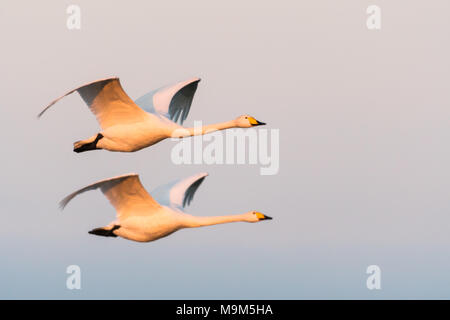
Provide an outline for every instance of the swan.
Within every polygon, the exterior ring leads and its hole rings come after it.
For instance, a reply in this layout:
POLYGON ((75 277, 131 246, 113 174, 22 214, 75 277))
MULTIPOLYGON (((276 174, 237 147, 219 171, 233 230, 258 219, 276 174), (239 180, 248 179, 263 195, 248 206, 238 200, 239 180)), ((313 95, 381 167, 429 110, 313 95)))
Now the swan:
POLYGON ((234 222, 257 222, 273 218, 256 211, 252 211, 242 214, 222 216, 213 216, 207 217, 193 216, 183 212, 183 208, 190 204, 196 191, 207 175, 207 173, 200 173, 184 179, 180 179, 157 188, 150 195, 142 185, 137 174, 132 173, 103 180, 85 187, 67 196, 59 203, 62 211, 72 199, 81 193, 99 188, 108 199, 115 209, 117 214, 117 219, 104 227, 96 228, 88 232, 94 235, 110 237, 120 237, 139 242, 150 242, 169 235, 180 229, 206 226, 234 222))
POLYGON ((198 128, 184 128, 182 125, 189 112, 192 101, 200 79, 195 78, 156 90, 150 92, 139 98, 134 102, 124 91, 117 76, 91 82, 75 89, 54 100, 38 114, 38 119, 53 105, 65 96, 77 91, 96 117, 102 130, 91 137, 74 143, 74 151, 78 153, 91 150, 103 149, 111 151, 124 152, 132 152, 140 150, 167 138, 173 137, 182 138, 197 135, 201 135, 215 131, 231 128, 247 128, 266 124, 248 115, 243 115, 231 121, 208 125, 198 128))

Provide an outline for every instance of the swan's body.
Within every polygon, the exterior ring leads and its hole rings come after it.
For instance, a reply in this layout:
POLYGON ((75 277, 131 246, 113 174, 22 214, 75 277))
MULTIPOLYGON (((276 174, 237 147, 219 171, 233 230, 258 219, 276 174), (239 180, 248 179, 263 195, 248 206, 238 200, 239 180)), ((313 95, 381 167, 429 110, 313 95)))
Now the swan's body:
POLYGON ((89 190, 100 188, 117 211, 117 219, 105 227, 93 229, 89 233, 102 236, 120 237, 130 240, 141 242, 147 242, 156 240, 169 235, 180 229, 198 227, 233 222, 256 222, 272 218, 255 211, 251 211, 243 214, 237 215, 206 217, 197 217, 185 213, 181 209, 190 203, 198 187, 207 175, 205 172, 162 186, 154 190, 151 195, 145 190, 136 174, 130 174, 103 180, 76 191, 61 201, 61 208, 65 207, 69 201, 79 194, 89 190))
MULTIPOLYGON (((147 147, 157 143, 167 138, 171 137, 172 132, 173 132, 181 127, 176 124, 156 115, 148 113, 143 121, 130 124, 121 124, 109 127, 102 131, 103 138, 99 140, 96 146, 96 149, 105 149, 110 151, 133 152, 147 147)), ((75 147, 83 145, 83 142, 78 142, 75 147)), ((89 141, 96 137, 96 136, 86 140, 89 141)))
POLYGON ((58 98, 49 104, 38 116, 39 117, 54 104, 65 96, 77 91, 95 115, 102 128, 101 132, 85 140, 74 142, 74 152, 80 152, 99 149, 103 149, 111 151, 132 152, 142 149, 170 137, 176 137, 181 138, 201 134, 205 134, 213 131, 239 127, 246 128, 265 124, 247 115, 241 116, 234 120, 205 126, 201 128, 184 128, 180 125, 187 117, 198 83, 201 79, 196 78, 185 81, 172 86, 153 91, 134 101, 126 94, 121 85, 118 78, 109 78, 92 82, 75 89, 58 98))

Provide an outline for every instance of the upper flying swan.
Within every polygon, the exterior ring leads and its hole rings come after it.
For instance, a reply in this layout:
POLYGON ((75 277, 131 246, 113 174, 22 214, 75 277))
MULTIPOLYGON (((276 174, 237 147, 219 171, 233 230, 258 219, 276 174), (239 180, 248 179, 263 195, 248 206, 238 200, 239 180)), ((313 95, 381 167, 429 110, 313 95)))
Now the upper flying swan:
POLYGON ((272 218, 255 211, 251 211, 243 214, 222 216, 204 217, 190 215, 183 212, 182 208, 189 204, 199 186, 207 175, 205 172, 164 185, 155 189, 151 195, 144 189, 137 174, 128 174, 100 181, 79 190, 69 195, 60 202, 61 208, 65 207, 69 201, 79 194, 89 190, 100 188, 103 193, 114 207, 117 213, 117 219, 106 226, 94 229, 88 232, 95 235, 115 237, 119 236, 123 238, 140 242, 147 242, 159 239, 183 228, 199 227, 232 222, 256 222, 272 218))
POLYGON ((133 102, 123 89, 118 78, 107 78, 88 83, 69 92, 51 102, 38 116, 39 117, 54 104, 65 96, 77 91, 96 117, 103 130, 88 139, 74 142, 74 152, 82 152, 90 150, 105 149, 110 151, 133 152, 152 145, 164 139, 175 136, 180 138, 208 133, 213 131, 239 127, 246 128, 265 124, 248 115, 244 115, 230 121, 204 126, 200 128, 184 128, 176 122, 183 123, 189 112, 192 101, 200 78, 195 78, 150 92, 133 102))

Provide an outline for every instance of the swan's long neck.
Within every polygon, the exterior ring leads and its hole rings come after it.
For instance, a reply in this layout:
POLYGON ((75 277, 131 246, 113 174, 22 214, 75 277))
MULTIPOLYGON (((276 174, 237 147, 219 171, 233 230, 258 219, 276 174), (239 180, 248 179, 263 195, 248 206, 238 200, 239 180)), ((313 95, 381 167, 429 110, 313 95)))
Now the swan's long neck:
POLYGON ((200 127, 184 128, 186 131, 185 135, 183 135, 184 137, 191 136, 202 135, 216 131, 221 130, 232 128, 236 128, 237 126, 235 119, 230 121, 213 124, 207 125, 200 127))
POLYGON ((204 217, 200 216, 185 215, 184 224, 186 228, 191 228, 221 224, 235 222, 241 222, 246 221, 245 216, 241 214, 237 215, 215 216, 204 217))

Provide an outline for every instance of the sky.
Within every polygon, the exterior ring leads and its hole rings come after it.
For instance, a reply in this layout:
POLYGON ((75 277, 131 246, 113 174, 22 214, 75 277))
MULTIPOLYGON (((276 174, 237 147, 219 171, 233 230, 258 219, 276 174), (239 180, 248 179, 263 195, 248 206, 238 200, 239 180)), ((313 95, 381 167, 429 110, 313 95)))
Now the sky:
POLYGON ((49 1, 32 2, 6 0, 0 3, 1 133, 2 138, 0 198, 2 219, 0 238, 0 299, 446 299, 450 298, 450 207, 448 193, 450 189, 449 62, 450 3, 446 0, 414 1, 356 0, 276 1, 127 1, 119 4, 106 1, 49 1), (261 176, 259 165, 175 165, 169 156, 176 142, 168 140, 130 155, 100 151, 74 154, 71 143, 94 135, 99 129, 95 118, 77 94, 64 98, 39 120, 35 116, 53 99, 81 84, 109 76, 118 76, 126 92, 134 99, 153 89, 193 77, 201 78, 186 125, 198 120, 208 123, 226 121, 247 113, 268 124, 264 129, 279 129, 279 173, 261 176), (72 201, 62 213, 57 204, 67 194, 98 180, 130 172, 137 172, 148 191, 169 181, 205 171, 209 173, 186 212, 202 216, 235 214, 257 209, 275 219, 255 224, 240 223, 185 230, 149 244, 89 235, 88 230, 105 225, 114 219, 114 210, 99 191, 86 193, 72 201), (81 290, 68 290, 66 267, 77 264, 81 270, 81 290), (67 6, 74 4, 81 8, 81 30, 67 29, 67 6), (366 8, 376 4, 381 10, 381 30, 368 30, 366 8), (369 290, 366 285, 369 265, 378 265, 381 271, 381 290, 369 290))

